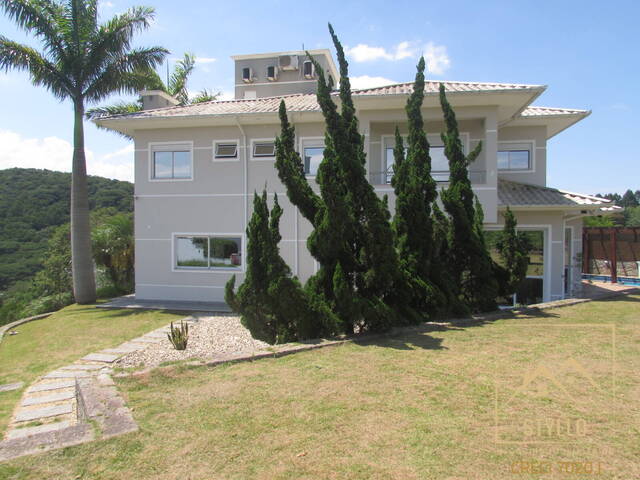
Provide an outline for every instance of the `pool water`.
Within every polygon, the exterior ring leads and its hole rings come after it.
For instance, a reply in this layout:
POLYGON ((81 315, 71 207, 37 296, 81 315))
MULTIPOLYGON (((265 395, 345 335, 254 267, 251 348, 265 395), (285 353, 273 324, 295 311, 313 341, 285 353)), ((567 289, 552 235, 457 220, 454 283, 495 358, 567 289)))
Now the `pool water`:
MULTIPOLYGON (((586 274, 582 274, 582 279, 585 280, 599 281, 609 283, 611 282, 611 275, 586 274)), ((640 286, 640 277, 632 277, 618 276, 617 281, 620 284, 627 285, 640 286)))

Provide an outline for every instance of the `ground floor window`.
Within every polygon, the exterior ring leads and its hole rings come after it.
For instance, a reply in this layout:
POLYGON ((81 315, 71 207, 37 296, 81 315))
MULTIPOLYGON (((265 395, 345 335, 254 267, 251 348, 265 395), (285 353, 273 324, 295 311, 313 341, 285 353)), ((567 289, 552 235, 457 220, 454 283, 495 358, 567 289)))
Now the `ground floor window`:
MULTIPOLYGON (((529 263, 527 271, 527 278, 517 293, 518 303, 527 304, 542 303, 543 295, 544 267, 545 260, 544 249, 544 231, 540 230, 526 230, 521 231, 528 239, 532 247, 529 257, 529 263)), ((485 232, 485 237, 487 246, 494 261, 500 264, 502 260, 496 247, 496 243, 502 230, 490 230, 485 232)), ((503 299, 505 303, 510 303, 511 299, 503 299)))
POLYGON ((175 267, 179 269, 236 269, 240 270, 242 267, 242 238, 238 236, 194 235, 180 235, 175 237, 175 267))

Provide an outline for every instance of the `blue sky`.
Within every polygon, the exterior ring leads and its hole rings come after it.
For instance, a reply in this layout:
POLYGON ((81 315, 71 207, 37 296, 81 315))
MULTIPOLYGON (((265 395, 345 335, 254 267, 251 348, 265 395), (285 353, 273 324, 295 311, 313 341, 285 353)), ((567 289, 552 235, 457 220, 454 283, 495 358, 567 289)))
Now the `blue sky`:
MULTIPOLYGON (((640 135, 640 107, 637 20, 640 15, 640 3, 632 1, 484 1, 432 2, 346 1, 298 2, 294 1, 224 2, 192 0, 185 2, 158 0, 151 2, 113 0, 100 3, 104 18, 136 4, 156 7, 156 20, 151 29, 138 37, 138 45, 161 45, 171 50, 170 63, 189 50, 201 59, 189 85, 190 90, 215 89, 229 96, 233 89, 233 65, 229 55, 310 48, 331 47, 326 23, 331 20, 344 45, 349 47, 350 73, 361 85, 385 79, 399 82, 413 80, 418 53, 428 53, 432 79, 508 82, 549 85, 547 90, 535 103, 539 105, 591 109, 593 115, 552 139, 548 146, 548 185, 589 194, 640 188, 640 156, 635 141, 640 135)), ((70 103, 59 103, 44 89, 31 86, 25 73, 0 73, 0 168, 19 166, 69 170, 71 163, 72 116, 70 103)), ((133 175, 131 142, 86 124, 89 173, 131 180, 133 175)), ((0 31, 9 38, 37 45, 4 17, 0 17, 0 31)))

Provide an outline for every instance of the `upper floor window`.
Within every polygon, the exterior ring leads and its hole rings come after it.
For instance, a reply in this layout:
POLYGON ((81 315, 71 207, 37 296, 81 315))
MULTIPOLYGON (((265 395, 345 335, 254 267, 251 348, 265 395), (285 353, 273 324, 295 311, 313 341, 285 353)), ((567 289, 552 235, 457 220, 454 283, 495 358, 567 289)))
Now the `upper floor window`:
POLYGON ((192 179, 192 156, 191 145, 160 145, 152 146, 151 167, 151 178, 159 180, 188 179, 192 179))
MULTIPOLYGON (((444 152, 444 146, 430 146, 431 168, 431 173, 433 178, 438 182, 449 182, 449 164, 444 152)), ((393 147, 386 147, 386 166, 385 179, 386 183, 391 183, 391 179, 393 175, 394 156, 393 147)), ((405 147, 405 157, 407 153, 407 149, 405 147)))
POLYGON ((237 141, 216 141, 214 149, 214 159, 225 159, 232 160, 238 158, 238 145, 237 141))
POLYGON ((305 175, 310 176, 316 176, 317 174, 319 165, 323 158, 324 147, 305 147, 304 150, 304 163, 305 175))
POLYGON ((324 137, 302 137, 300 140, 300 150, 304 167, 304 172, 306 176, 313 177, 317 176, 319 165, 323 159, 324 149, 324 137))
POLYGON ((253 145, 253 157, 264 158, 270 158, 275 156, 275 143, 272 141, 256 141, 253 145))
POLYGON ((532 169, 532 148, 531 144, 525 143, 511 143, 507 142, 498 144, 497 165, 498 170, 511 171, 527 171, 532 169))

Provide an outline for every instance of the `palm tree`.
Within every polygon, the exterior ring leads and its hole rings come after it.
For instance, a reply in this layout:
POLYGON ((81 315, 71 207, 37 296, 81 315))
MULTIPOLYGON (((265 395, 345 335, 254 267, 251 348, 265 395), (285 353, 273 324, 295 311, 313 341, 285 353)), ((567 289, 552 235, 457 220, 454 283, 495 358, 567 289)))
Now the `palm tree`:
POLYGON ((34 35, 42 44, 42 51, 13 41, 0 34, 0 69, 7 71, 11 69, 28 71, 33 85, 46 87, 57 99, 72 101, 74 111, 74 149, 72 163, 71 213, 71 233, 73 288, 75 300, 79 303, 95 302, 96 292, 91 245, 83 123, 86 104, 102 101, 112 93, 133 93, 148 86, 149 71, 159 64, 169 52, 162 47, 132 48, 131 44, 135 33, 147 29, 154 16, 154 9, 146 7, 135 7, 102 23, 98 23, 98 0, 1 0, 0 7, 21 29, 34 35))
MULTIPOLYGON (((202 102, 216 100, 220 93, 215 93, 206 89, 199 92, 194 96, 190 98, 187 88, 188 79, 195 67, 196 61, 195 55, 191 53, 185 53, 182 59, 177 61, 171 74, 168 78, 165 85, 159 74, 154 71, 150 74, 150 83, 149 88, 156 90, 160 90, 176 98, 180 105, 185 105, 202 102)), ((142 110, 142 98, 138 97, 136 101, 126 102, 119 102, 108 106, 97 107, 87 110, 86 116, 89 120, 106 116, 125 114, 137 112, 142 110)))

